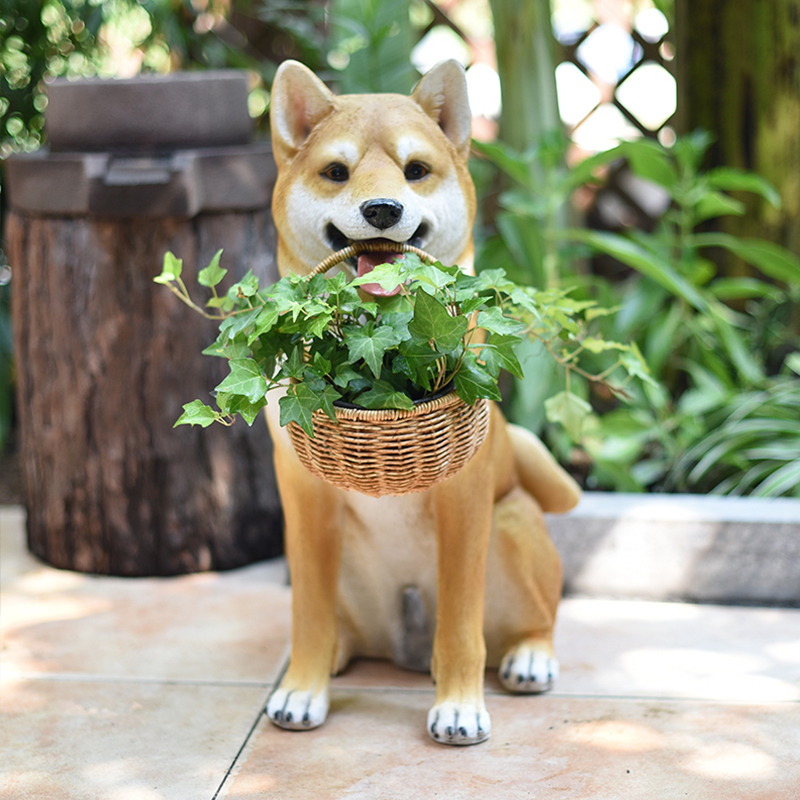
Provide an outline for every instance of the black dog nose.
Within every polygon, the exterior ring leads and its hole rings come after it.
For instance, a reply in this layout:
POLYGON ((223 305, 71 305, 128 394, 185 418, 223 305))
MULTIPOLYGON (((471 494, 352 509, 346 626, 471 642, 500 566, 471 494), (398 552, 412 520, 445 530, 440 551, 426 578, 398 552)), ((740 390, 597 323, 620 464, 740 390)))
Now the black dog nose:
POLYGON ((367 201, 361 205, 360 209, 363 216, 371 225, 381 230, 387 229, 398 223, 402 216, 403 212, 403 206, 396 201, 389 199, 375 199, 367 201))

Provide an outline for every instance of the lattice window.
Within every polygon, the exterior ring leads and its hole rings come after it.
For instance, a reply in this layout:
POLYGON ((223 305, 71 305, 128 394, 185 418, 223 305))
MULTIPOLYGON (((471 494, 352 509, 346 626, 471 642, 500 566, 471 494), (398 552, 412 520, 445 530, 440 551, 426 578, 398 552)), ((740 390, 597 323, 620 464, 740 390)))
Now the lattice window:
MULTIPOLYGON (((664 144, 671 144, 676 135, 670 124, 676 110, 676 82, 672 72, 674 51, 667 19, 648 2, 633 3, 628 0, 554 0, 553 28, 563 56, 556 69, 560 113, 571 135, 573 150, 569 158, 576 160, 587 154, 610 148, 620 140, 629 140, 645 136, 656 138, 664 144)), ((623 162, 611 166, 606 186, 595 195, 591 196, 583 209, 591 226, 615 229, 629 227, 651 229, 669 205, 669 198, 662 190, 635 177, 623 162)))
MULTIPOLYGON (((647 0, 552 0, 553 32, 559 47, 555 73, 560 113, 572 143, 569 158, 571 162, 616 145, 618 141, 648 136, 670 145, 676 135, 670 124, 676 109, 676 83, 672 72, 674 49, 666 17, 647 0)), ((473 128, 477 138, 490 139, 497 135, 496 120, 500 113, 499 90, 488 0, 423 0, 430 16, 422 31, 421 43, 415 52, 418 67, 423 71, 445 57, 456 57, 467 68, 475 117, 473 128)), ((592 227, 619 229, 627 227, 652 228, 670 201, 662 190, 633 176, 623 162, 610 167, 606 186, 599 193, 582 195, 582 209, 592 227)))

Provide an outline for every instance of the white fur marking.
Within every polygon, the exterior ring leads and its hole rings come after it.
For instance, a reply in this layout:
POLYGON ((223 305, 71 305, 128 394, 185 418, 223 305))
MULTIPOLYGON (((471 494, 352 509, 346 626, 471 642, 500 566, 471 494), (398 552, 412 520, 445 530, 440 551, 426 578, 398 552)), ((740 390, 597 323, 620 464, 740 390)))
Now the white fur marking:
POLYGON ((352 167, 358 162, 360 157, 358 148, 353 142, 345 140, 337 140, 325 143, 322 153, 329 162, 341 161, 347 166, 352 167))
POLYGON ((483 704, 467 703, 457 703, 449 701, 431 707, 428 714, 427 723, 428 732, 432 739, 438 743, 461 746, 476 744, 487 740, 491 733, 491 719, 483 704))
POLYGON ((559 664, 555 657, 544 651, 535 648, 522 642, 505 655, 498 670, 498 677, 505 688, 512 692, 530 694, 541 693, 549 690, 559 675, 559 664))
POLYGON ((278 687, 267 700, 266 712, 270 720, 279 727, 291 730, 310 730, 323 724, 327 716, 329 708, 329 695, 327 690, 314 696, 310 691, 288 690, 278 687))
POLYGON ((400 163, 406 165, 412 158, 425 161, 431 161, 432 157, 429 153, 430 148, 426 146, 425 142, 412 136, 400 136, 396 143, 397 156, 400 163))

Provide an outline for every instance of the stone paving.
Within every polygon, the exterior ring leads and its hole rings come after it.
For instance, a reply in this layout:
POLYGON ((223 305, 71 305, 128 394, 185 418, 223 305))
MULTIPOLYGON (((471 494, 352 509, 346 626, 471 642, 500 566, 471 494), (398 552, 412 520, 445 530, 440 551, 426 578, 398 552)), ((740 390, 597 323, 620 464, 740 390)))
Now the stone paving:
POLYGON ((257 799, 372 800, 490 798, 658 798, 789 800, 800 797, 800 610, 569 596, 561 606, 556 645, 563 671, 554 691, 538 697, 512 697, 502 691, 494 674, 487 674, 487 705, 493 720, 492 739, 472 748, 448 748, 429 741, 423 724, 434 693, 429 677, 362 660, 334 680, 331 715, 322 729, 294 734, 271 726, 261 709, 288 656, 290 592, 282 559, 237 570, 164 579, 126 579, 90 576, 51 569, 32 558, 24 548, 24 512, 17 506, 0 507, 0 534, 2 650, 0 654, 0 799, 7 800, 253 800, 257 799))

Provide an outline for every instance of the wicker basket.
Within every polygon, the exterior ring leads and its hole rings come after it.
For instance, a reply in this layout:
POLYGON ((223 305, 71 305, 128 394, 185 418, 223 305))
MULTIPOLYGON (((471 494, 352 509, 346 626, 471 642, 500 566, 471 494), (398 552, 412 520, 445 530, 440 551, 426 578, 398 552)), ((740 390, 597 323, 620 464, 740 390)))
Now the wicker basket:
MULTIPOLYGON (((467 405, 453 390, 446 394, 417 404, 413 410, 373 410, 335 406, 337 423, 320 410, 313 414, 314 439, 310 437, 293 421, 286 427, 296 452, 304 466, 315 475, 340 488, 373 496, 401 495, 428 489, 459 471, 482 445, 488 432, 490 407, 486 400, 479 400, 472 406, 467 405)), ((435 257, 413 246, 390 242, 357 242, 333 254, 315 267, 308 277, 323 273, 344 260, 363 251, 412 252, 428 263, 435 263, 435 257)))
POLYGON ((310 472, 340 488, 374 496, 399 495, 426 490, 456 473, 468 462, 484 441, 488 432, 490 409, 488 401, 479 399, 473 406, 467 405, 454 391, 442 397, 418 404, 413 411, 336 408, 337 423, 320 411, 314 413, 313 422, 315 437, 311 438, 294 422, 288 424, 287 429, 298 457, 310 472))

